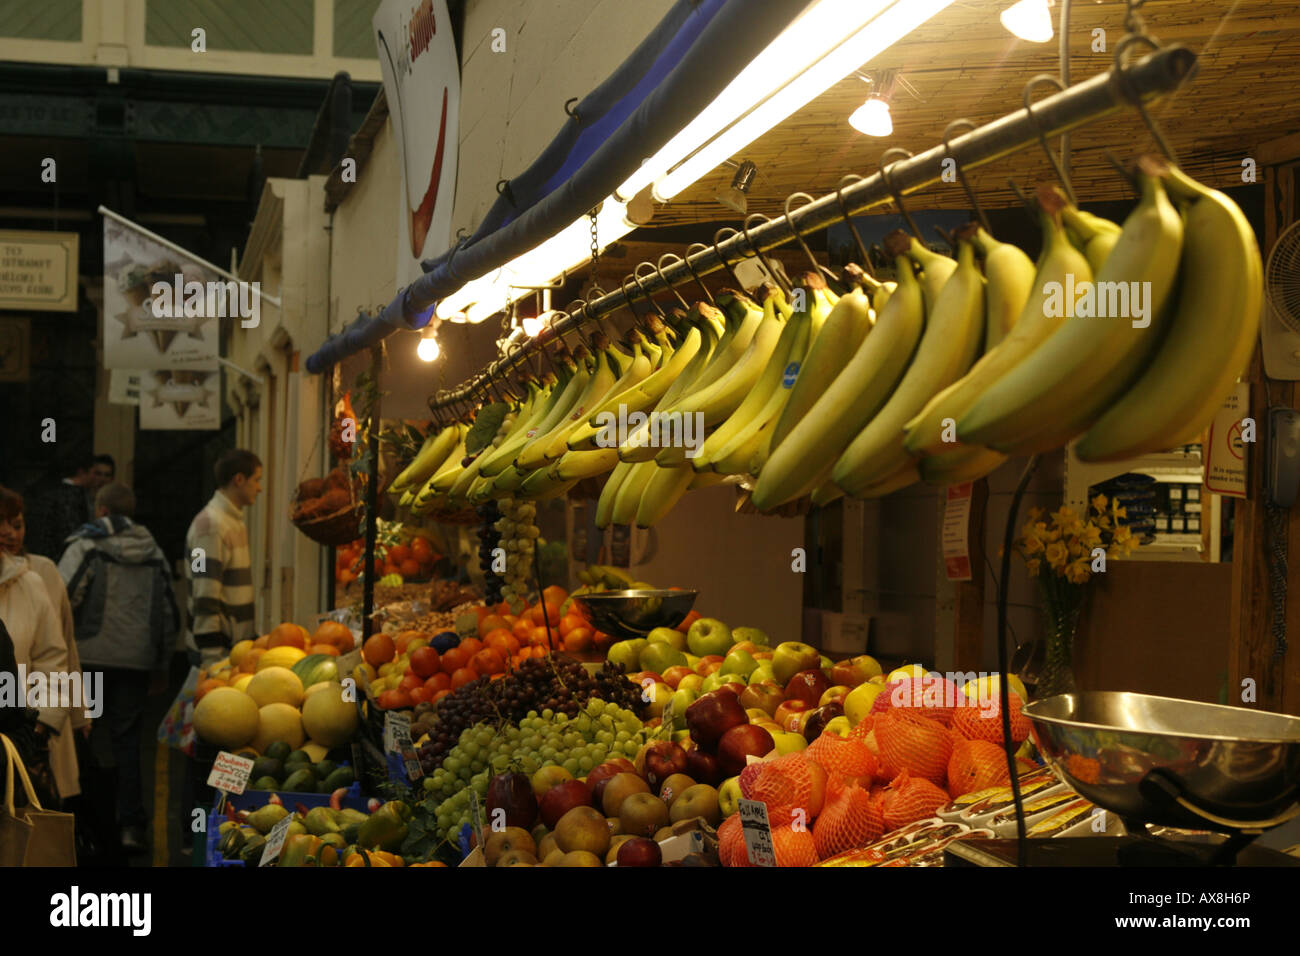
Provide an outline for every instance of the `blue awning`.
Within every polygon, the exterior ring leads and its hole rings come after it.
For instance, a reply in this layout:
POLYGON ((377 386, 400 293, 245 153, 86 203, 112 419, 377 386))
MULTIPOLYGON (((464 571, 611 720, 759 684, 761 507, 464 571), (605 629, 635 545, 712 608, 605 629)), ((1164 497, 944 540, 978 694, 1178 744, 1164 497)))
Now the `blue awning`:
POLYGON ((573 107, 573 115, 528 169, 508 182, 476 231, 440 256, 422 263, 425 274, 400 292, 376 317, 360 316, 337 335, 329 337, 306 361, 307 371, 318 374, 397 331, 419 329, 428 323, 434 304, 470 281, 493 271, 563 230, 609 196, 624 180, 707 106, 808 4, 810 0, 680 0, 633 53, 608 79, 573 107))

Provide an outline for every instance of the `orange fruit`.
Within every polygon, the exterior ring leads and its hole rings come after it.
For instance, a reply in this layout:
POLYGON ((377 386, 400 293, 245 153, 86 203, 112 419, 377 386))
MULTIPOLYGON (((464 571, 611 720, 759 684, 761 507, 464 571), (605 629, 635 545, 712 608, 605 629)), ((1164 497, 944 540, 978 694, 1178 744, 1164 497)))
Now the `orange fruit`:
POLYGON ((484 645, 483 641, 477 638, 469 638, 460 642, 458 647, 466 653, 467 657, 471 657, 479 651, 483 649, 484 645))
POLYGON ((220 687, 224 687, 228 686, 225 681, 217 678, 207 678, 199 683, 196 687, 195 692, 195 700, 198 701, 210 691, 220 687))
POLYGON ((537 646, 546 647, 551 639, 548 636, 547 629, 543 626, 537 626, 533 628, 529 641, 530 645, 537 647, 537 646))
POLYGON ((410 555, 416 560, 422 563, 430 561, 433 556, 433 550, 428 539, 421 537, 415 537, 410 544, 410 555))
POLYGON ((363 650, 363 659, 373 667, 378 667, 393 660, 396 655, 396 648, 392 637, 387 634, 379 633, 371 636, 365 643, 363 650))
POLYGON ((453 692, 449 687, 447 689, 443 689, 435 693, 431 699, 432 703, 436 703, 453 692))
POLYGON ((405 630, 396 634, 395 641, 396 650, 398 654, 402 654, 406 653, 409 643, 418 638, 426 638, 429 636, 426 632, 418 630, 405 630))
POLYGON ((469 660, 470 655, 466 653, 462 647, 459 646, 448 650, 441 655, 440 662, 440 668, 445 674, 452 675, 458 670, 466 666, 469 660))
POLYGON ((471 667, 463 667, 456 670, 451 676, 451 686, 454 691, 475 680, 480 676, 471 667))
POLYGON ((493 613, 491 609, 485 606, 481 606, 479 607, 475 607, 473 610, 479 622, 480 622, 491 613, 493 613))
POLYGON ((522 643, 527 641, 531 635, 534 626, 530 620, 525 616, 517 619, 511 628, 511 632, 516 639, 522 643))
POLYGON ((558 608, 568 599, 568 593, 561 587, 553 585, 544 589, 541 596, 541 600, 558 608))
MULTIPOLYGON (((354 648, 355 640, 350 629, 345 625, 336 621, 324 621, 318 626, 311 639, 311 644, 331 644, 341 653, 346 653, 354 648)), ((351 575, 351 579, 355 580, 355 575, 351 575)))
POLYGON ((339 656, 340 653, 338 648, 332 644, 314 644, 307 651, 308 654, 325 654, 331 656, 339 656))
POLYGON ((388 549, 387 556, 389 560, 399 564, 411 558, 411 550, 409 546, 404 544, 398 544, 392 546, 388 549))
POLYGON ((478 634, 482 636, 499 627, 510 627, 500 613, 494 613, 486 616, 480 620, 478 627, 478 634))
POLYGON ((237 671, 244 673, 251 673, 255 672, 258 659, 265 653, 266 649, 263 647, 257 647, 256 642, 254 647, 250 649, 241 661, 237 671))
POLYGON ((471 659, 472 666, 480 675, 487 674, 493 674, 503 671, 505 666, 505 656, 501 652, 489 647, 479 651, 471 659))
POLYGON ((493 649, 499 652, 505 657, 513 656, 521 647, 520 640, 513 634, 499 629, 489 635, 485 643, 486 647, 493 649))
POLYGON ((400 572, 404 578, 413 578, 420 575, 421 567, 418 562, 409 558, 399 563, 400 572))
POLYGON ((593 634, 589 628, 581 627, 575 627, 568 632, 564 639, 564 649, 575 653, 590 650, 594 643, 593 634))
POLYGON ((449 675, 440 671, 427 679, 424 686, 434 695, 439 691, 451 689, 451 679, 449 675))
POLYGON ((583 628, 588 627, 587 621, 579 615, 571 612, 563 617, 560 621, 558 627, 561 636, 567 636, 570 631, 576 628, 583 628))
POLYGON ((296 624, 289 622, 285 622, 276 626, 269 634, 267 647, 271 648, 285 645, 292 646, 305 650, 308 645, 310 636, 306 629, 296 624))
POLYGON ((682 633, 686 633, 694 621, 699 619, 702 615, 697 611, 691 610, 686 617, 675 629, 682 633))

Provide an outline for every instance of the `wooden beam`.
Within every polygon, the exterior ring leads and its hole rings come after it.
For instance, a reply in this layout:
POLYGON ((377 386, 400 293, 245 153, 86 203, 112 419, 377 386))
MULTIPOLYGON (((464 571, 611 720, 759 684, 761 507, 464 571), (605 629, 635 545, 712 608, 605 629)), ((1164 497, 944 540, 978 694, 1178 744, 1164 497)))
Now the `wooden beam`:
POLYGON ((1261 144, 1253 151, 1252 156, 1260 167, 1269 166, 1275 166, 1284 163, 1300 160, 1300 132, 1295 132, 1261 144))

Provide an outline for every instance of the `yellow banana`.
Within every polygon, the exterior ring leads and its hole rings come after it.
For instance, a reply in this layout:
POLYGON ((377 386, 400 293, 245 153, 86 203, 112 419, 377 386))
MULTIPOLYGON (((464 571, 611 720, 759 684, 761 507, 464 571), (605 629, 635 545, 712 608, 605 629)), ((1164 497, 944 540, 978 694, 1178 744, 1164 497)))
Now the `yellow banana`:
POLYGON ((426 438, 417 454, 410 464, 393 480, 388 489, 392 493, 401 492, 413 486, 417 489, 427 480, 455 446, 460 437, 462 425, 456 423, 440 429, 426 438))
POLYGON ((957 268, 958 263, 954 259, 931 250, 914 237, 909 237, 908 254, 922 270, 922 284, 927 315, 932 312, 938 297, 948 279, 957 268))
MULTIPOLYGON (((1068 231, 1078 237, 1079 247, 1084 253, 1094 274, 1099 273, 1122 232, 1120 225, 1075 207, 1067 203, 1063 211, 1063 219, 1068 231)), ((1059 187, 1051 187, 1059 191, 1059 187)))
POLYGON ((579 479, 596 476, 611 471, 619 462, 617 446, 586 451, 567 451, 552 467, 554 474, 564 479, 579 479))
POLYGON ((598 529, 606 529, 612 522, 613 511, 619 488, 634 466, 632 463, 619 462, 614 468, 606 480, 598 499, 595 514, 595 524, 598 529))
POLYGON ((631 525, 635 520, 641 497, 649 480, 661 469, 652 461, 643 461, 635 463, 618 488, 611 515, 614 524, 631 525))
MULTIPOLYGON (((544 462, 554 462, 566 452, 568 437, 585 422, 585 418, 595 406, 607 398, 619 379, 615 371, 610 350, 604 349, 599 357, 604 362, 600 362, 587 391, 564 421, 546 436, 538 440, 537 444, 542 447, 540 459, 544 462)), ((640 356, 644 363, 644 370, 648 375, 649 366, 648 359, 640 356)), ((526 456, 525 452, 520 454, 521 462, 526 456)))
POLYGON ((535 434, 524 437, 512 463, 518 471, 531 471, 545 463, 544 454, 551 435, 572 419, 572 413, 588 398, 592 384, 597 377, 611 375, 606 356, 601 350, 590 356, 590 364, 582 363, 570 383, 568 398, 536 426, 535 434))
POLYGON ((973 241, 983 256, 986 281, 986 333, 984 349, 985 355, 1004 340, 1017 323, 1032 292, 1036 271, 1034 262, 1014 244, 999 242, 981 228, 977 230, 973 241))
POLYGON ((918 460, 917 467, 921 480, 931 484, 946 485, 975 480, 991 473, 1007 460, 1007 456, 999 452, 977 446, 958 446, 952 450, 924 456, 918 460))
POLYGON ((464 459, 466 455, 466 439, 468 435, 468 427, 463 427, 461 435, 456 446, 416 495, 417 502, 434 495, 448 493, 464 467, 464 459))
POLYGON ((861 499, 869 499, 883 497, 919 481, 920 477, 915 460, 908 460, 897 471, 874 483, 862 487, 850 494, 861 499))
POLYGON ((482 467, 482 472, 485 476, 492 477, 499 475, 509 467, 527 442, 548 430, 570 405, 586 381, 586 349, 580 346, 577 352, 577 361, 564 361, 560 370, 560 377, 550 390, 544 402, 536 402, 536 410, 527 417, 520 415, 511 433, 491 454, 482 467))
POLYGON ((927 319, 926 330, 911 365, 889 399, 845 451, 832 472, 833 481, 850 494, 858 494, 867 487, 886 480, 908 461, 909 455, 903 445, 903 427, 932 396, 966 373, 976 356, 984 338, 985 313, 984 280, 975 263, 973 244, 966 238, 959 241, 958 265, 937 297, 927 319))
POLYGON ((669 468, 657 467, 655 473, 650 476, 646 483, 638 502, 635 517, 636 524, 641 527, 651 527, 676 504, 691 484, 695 473, 689 464, 681 464, 669 468))
POLYGON ((1249 361, 1256 342, 1263 284, 1260 255, 1253 230, 1238 206, 1223 193, 1204 187, 1176 168, 1168 169, 1168 187, 1178 198, 1192 201, 1185 212, 1185 239, 1180 270, 1176 312, 1155 355, 1134 383, 1107 409, 1077 443, 1076 452, 1083 461, 1117 460, 1163 450, 1190 442, 1206 428, 1249 361))

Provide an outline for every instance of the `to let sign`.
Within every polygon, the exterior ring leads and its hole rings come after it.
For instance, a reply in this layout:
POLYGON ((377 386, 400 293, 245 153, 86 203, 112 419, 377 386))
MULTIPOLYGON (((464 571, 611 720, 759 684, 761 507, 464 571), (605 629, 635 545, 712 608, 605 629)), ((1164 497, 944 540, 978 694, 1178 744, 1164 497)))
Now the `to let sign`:
POLYGON ((75 311, 77 307, 77 282, 79 255, 79 237, 77 233, 26 231, 0 231, 0 309, 55 311, 75 311))

